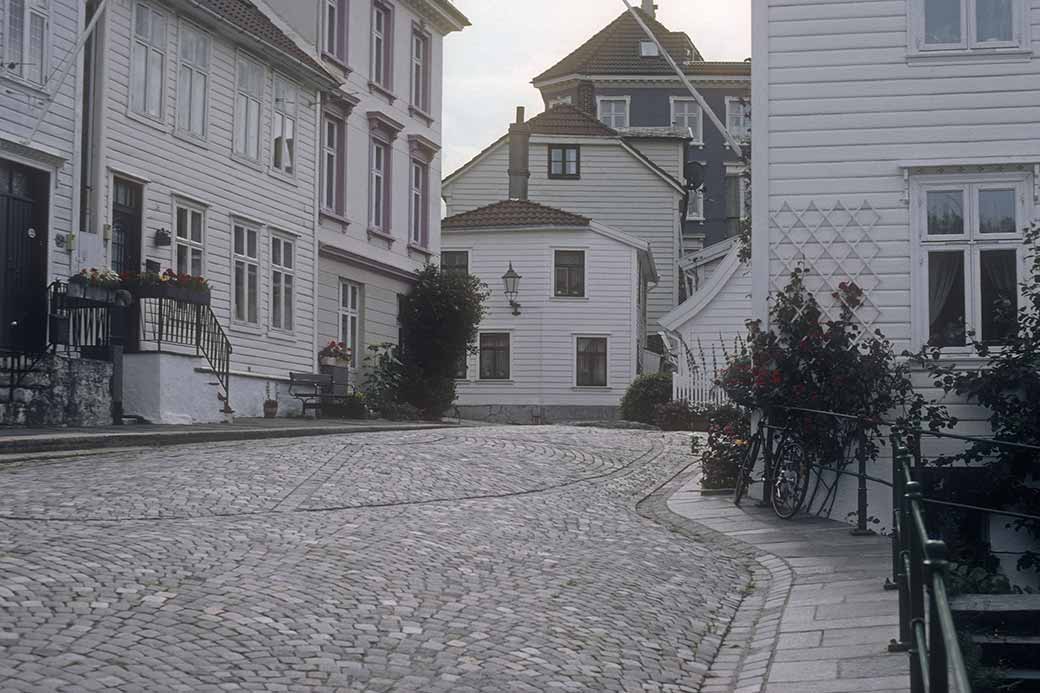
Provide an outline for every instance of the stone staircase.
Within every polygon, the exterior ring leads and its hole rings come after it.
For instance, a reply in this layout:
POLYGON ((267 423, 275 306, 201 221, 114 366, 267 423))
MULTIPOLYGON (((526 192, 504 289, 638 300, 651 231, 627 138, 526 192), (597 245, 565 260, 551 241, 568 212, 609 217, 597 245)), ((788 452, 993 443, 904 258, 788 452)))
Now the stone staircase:
POLYGON ((951 599, 951 608, 958 627, 969 630, 973 641, 979 649, 982 666, 990 668, 994 685, 988 689, 977 688, 973 693, 987 693, 987 691, 1012 691, 1016 693, 1040 693, 1040 594, 1011 594, 1007 595, 961 595, 951 599))

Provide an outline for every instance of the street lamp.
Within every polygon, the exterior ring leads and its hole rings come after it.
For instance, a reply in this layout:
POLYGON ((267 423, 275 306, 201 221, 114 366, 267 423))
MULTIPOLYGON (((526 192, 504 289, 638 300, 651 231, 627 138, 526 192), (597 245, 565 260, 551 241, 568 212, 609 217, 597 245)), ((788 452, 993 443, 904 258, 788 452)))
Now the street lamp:
POLYGON ((505 294, 513 311, 513 315, 517 316, 520 315, 520 304, 515 300, 518 294, 519 282, 522 277, 515 271, 510 261, 508 270, 502 277, 505 289, 505 294))

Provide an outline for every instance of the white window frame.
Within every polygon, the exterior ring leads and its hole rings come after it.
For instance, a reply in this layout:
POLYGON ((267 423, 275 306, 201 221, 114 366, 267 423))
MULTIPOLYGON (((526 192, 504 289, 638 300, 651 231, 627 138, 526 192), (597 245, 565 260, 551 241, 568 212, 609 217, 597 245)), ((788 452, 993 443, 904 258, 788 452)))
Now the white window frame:
POLYGON ((978 42, 977 37, 977 0, 961 0, 961 36, 959 41, 941 44, 936 43, 930 44, 925 41, 926 18, 925 14, 926 0, 911 0, 908 34, 911 55, 925 56, 967 54, 1032 53, 1031 38, 1030 6, 1025 0, 1012 0, 1012 39, 1008 41, 994 41, 978 42))
POLYGON ((588 246, 552 246, 549 250, 549 280, 548 297, 554 301, 588 301, 590 297, 590 287, 589 262, 591 251, 588 246), (556 256, 557 252, 581 252, 583 256, 583 296, 556 296, 556 256))
POLYGON ((295 178, 297 169, 296 165, 298 150, 296 144, 298 136, 298 105, 302 91, 294 83, 284 76, 276 72, 273 77, 272 90, 272 118, 270 138, 271 150, 270 168, 282 175, 295 178), (292 94, 292 104, 287 108, 285 103, 279 104, 278 92, 280 87, 284 88, 286 95, 292 94), (291 122, 292 126, 292 148, 286 148, 285 141, 285 125, 291 122), (277 163, 280 154, 281 166, 277 163), (290 160, 286 159, 287 152, 290 160))
POLYGON ((263 287, 261 265, 261 257, 263 238, 261 227, 247 220, 232 217, 231 251, 232 257, 230 285, 231 283, 231 319, 233 323, 254 327, 259 326, 263 292, 263 287), (256 301, 254 318, 250 319, 249 314, 248 271, 249 267, 254 267, 256 275, 256 301), (243 278, 245 282, 243 289, 245 304, 243 313, 245 317, 239 318, 239 307, 237 293, 237 276, 236 271, 240 263, 243 267, 243 278), (235 243, 235 235, 238 228, 243 229, 242 253, 238 252, 235 243), (250 255, 248 241, 250 232, 255 234, 255 255, 250 255))
POLYGON ((130 78, 128 86, 128 111, 134 114, 155 121, 163 121, 165 113, 167 69, 167 53, 168 31, 171 15, 155 8, 154 4, 138 0, 134 3, 130 31, 130 78), (163 23, 163 32, 160 43, 154 44, 152 35, 145 38, 137 35, 138 14, 143 7, 150 13, 149 33, 152 32, 151 14, 161 16, 163 23), (149 66, 153 58, 160 60, 158 99, 157 113, 149 112, 148 96, 151 90, 149 80, 150 71, 149 66), (135 104, 134 76, 138 70, 144 70, 141 80, 144 90, 143 101, 135 104), (143 65, 133 59, 138 45, 144 47, 148 61, 143 65))
POLYGON ((6 74, 38 87, 42 87, 48 83, 51 46, 50 37, 49 4, 48 0, 24 0, 21 27, 21 43, 16 47, 11 32, 13 24, 11 20, 12 2, 8 0, 4 8, 3 21, 4 67, 6 74), (43 21, 43 34, 40 48, 42 60, 39 66, 39 80, 31 74, 32 62, 30 54, 33 18, 43 21), (14 67, 6 67, 14 62, 14 67))
POLYGON ((240 51, 236 56, 235 71, 235 96, 232 146, 235 155, 253 163, 260 163, 263 154, 262 139, 264 113, 264 92, 266 88, 267 74, 266 68, 263 64, 240 51), (257 122, 255 142, 252 143, 256 151, 255 157, 251 152, 247 142, 248 132, 248 113, 241 112, 240 96, 246 99, 246 107, 253 101, 257 106, 257 122), (242 89, 239 64, 246 64, 259 69, 259 94, 253 94, 242 89), (240 132, 240 125, 245 129, 240 132))
POLYGON ((630 127, 630 122, 631 96, 625 95, 617 96, 597 96, 597 118, 604 124, 616 130, 630 127), (624 125, 618 125, 614 124, 617 113, 610 113, 611 118, 610 122, 604 119, 604 103, 608 102, 612 103, 619 102, 624 102, 624 125))
POLYGON ((392 146, 389 142, 379 137, 372 135, 370 141, 369 204, 369 228, 385 235, 390 235, 390 203, 390 170, 389 159, 392 153, 392 146), (377 152, 381 147, 382 153, 382 168, 377 168, 377 152), (380 181, 378 200, 376 181, 380 181), (378 209, 379 219, 377 224, 376 213, 378 209))
POLYGON ((704 210, 704 189, 691 192, 690 196, 685 219, 688 221, 705 221, 704 210))
POLYGON ((739 141, 744 142, 750 140, 752 124, 749 115, 751 104, 747 98, 731 96, 726 96, 725 101, 726 107, 725 120, 727 128, 732 136, 739 141), (740 110, 741 127, 734 127, 732 115, 738 107, 740 110))
POLYGON ((362 322, 363 302, 364 298, 363 285, 340 277, 339 286, 339 295, 337 299, 339 320, 338 325, 339 340, 351 349, 351 357, 350 368, 356 368, 359 361, 360 348, 358 343, 363 343, 362 322), (354 332, 352 336, 349 327, 344 330, 344 322, 348 325, 353 321, 354 332), (348 296, 346 305, 344 305, 344 295, 348 296))
POLYGON ((428 163, 413 156, 410 160, 409 175, 409 208, 410 212, 409 227, 409 242, 413 245, 423 248, 427 248, 429 241, 429 220, 430 214, 429 195, 430 183, 429 178, 430 172, 428 163), (418 186, 416 185, 417 167, 421 173, 421 179, 418 186))
POLYGON ((171 266, 179 273, 182 271, 179 261, 179 248, 184 247, 187 251, 188 273, 193 275, 206 276, 206 240, 207 220, 206 209, 203 205, 175 197, 173 204, 174 211, 173 222, 171 266), (200 237, 197 241, 191 236, 193 215, 198 215, 200 222, 200 237), (192 249, 200 252, 200 265, 199 272, 191 271, 192 260, 191 255, 192 249), (179 235, 179 218, 182 210, 184 211, 187 227, 187 235, 183 237, 179 235))
POLYGON ((370 81, 388 93, 393 87, 394 54, 393 39, 394 12, 392 6, 378 0, 374 0, 372 4, 370 40, 371 47, 370 54, 370 81), (377 16, 381 13, 385 14, 382 32, 377 30, 377 16), (377 64, 381 69, 381 74, 377 74, 377 64), (377 55, 380 61, 377 63, 377 55))
POLYGON ((611 385, 610 368, 611 339, 609 334, 601 333, 574 333, 572 336, 572 387, 576 389, 587 390, 605 390, 610 389, 611 385), (578 382, 578 339, 602 339, 606 342, 605 367, 606 381, 604 385, 580 385, 578 382))
POLYGON ((345 181, 344 165, 346 126, 344 117, 331 113, 323 113, 322 120, 321 145, 322 156, 321 161, 321 207, 323 211, 330 212, 336 215, 342 215, 344 211, 345 181), (336 142, 330 147, 328 133, 330 125, 335 128, 336 136, 336 142), (332 199, 329 201, 329 169, 330 159, 334 176, 332 182, 332 199))
POLYGON ((323 54, 344 65, 347 63, 347 44, 349 20, 349 0, 323 0, 322 31, 323 54), (330 10, 335 16, 335 33, 333 45, 329 46, 329 18, 330 10))
MULTIPOLYGON (((965 299, 966 331, 976 330, 976 338, 981 338, 982 317, 980 271, 980 252, 990 250, 1016 250, 1018 262, 1019 306, 1024 305, 1020 282, 1026 275, 1026 255, 1022 229, 1034 220, 1032 177, 1025 172, 914 175, 911 187, 911 255, 913 292, 911 304, 912 334, 915 348, 928 344, 930 336, 928 252, 961 251, 965 253, 965 299), (978 194, 979 190, 1015 188, 1016 194, 1016 220, 1019 231, 1013 234, 982 234, 977 231, 979 223, 978 194), (965 233, 960 235, 927 236, 927 192, 948 190, 963 189, 965 233)), ((971 347, 946 346, 942 352, 954 355, 966 355, 972 353, 971 347)))
POLYGON ((670 121, 673 127, 678 127, 676 108, 678 104, 688 104, 694 107, 696 115, 696 124, 693 126, 689 126, 692 136, 691 144, 695 145, 699 145, 703 144, 703 112, 700 106, 695 99, 683 97, 672 96, 670 99, 670 121))
MULTIPOLYGON (((486 383, 501 383, 506 384, 514 382, 515 362, 515 350, 513 342, 513 330, 509 329, 495 329, 490 327, 488 328, 479 330, 477 340, 476 367, 476 381, 486 383), (508 371, 507 378, 486 378, 482 377, 481 361, 481 340, 484 335, 499 335, 503 334, 507 336, 508 350, 508 371)), ((470 378, 471 381, 475 379, 470 378)))
POLYGON ((423 114, 429 114, 431 110, 431 51, 432 41, 429 34, 416 25, 412 28, 411 45, 411 105, 423 114), (417 49, 418 41, 422 42, 423 51, 419 55, 417 49))
POLYGON ((178 34, 177 61, 178 68, 177 77, 176 131, 180 134, 202 140, 207 139, 208 127, 208 111, 210 83, 210 66, 212 59, 212 41, 210 35, 196 25, 180 18, 178 34), (205 65, 199 63, 194 56, 188 61, 182 54, 186 32, 193 32, 199 41, 205 41, 205 65), (195 92, 196 79, 205 79, 205 86, 202 92, 202 121, 197 129, 191 121, 195 92), (185 70, 189 76, 189 86, 185 91, 181 76, 185 70))
POLYGON ((297 246, 297 239, 290 234, 286 233, 273 232, 268 235, 268 268, 270 299, 269 317, 268 322, 271 330, 287 334, 295 333, 297 319, 296 302, 298 287, 296 269, 298 265, 297 246), (280 324, 275 324, 275 312, 274 289, 280 286, 281 290, 280 324), (290 299, 286 300, 285 287, 287 277, 290 278, 292 286, 290 299), (285 263, 285 247, 291 248, 291 260, 289 265, 285 263), (276 243, 280 244, 279 255, 279 262, 275 261, 274 247, 276 243), (290 317, 287 326, 286 315, 290 317))

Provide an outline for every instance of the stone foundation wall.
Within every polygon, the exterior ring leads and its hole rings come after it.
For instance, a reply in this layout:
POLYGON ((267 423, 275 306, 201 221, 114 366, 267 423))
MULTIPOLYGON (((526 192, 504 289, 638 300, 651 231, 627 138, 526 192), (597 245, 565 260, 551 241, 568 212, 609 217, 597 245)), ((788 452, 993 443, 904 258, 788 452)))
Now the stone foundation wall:
POLYGON ((46 357, 37 365, 37 371, 26 375, 21 386, 14 391, 11 401, 0 404, 0 424, 18 426, 57 426, 82 427, 103 426, 112 424, 112 402, 111 391, 112 363, 54 355, 46 357))
MULTIPOLYGON (((503 424, 526 425, 534 425, 582 421, 610 421, 618 419, 619 415, 618 407, 610 406, 558 405, 545 406, 536 405, 458 405, 458 411, 463 419, 503 424)), ((454 414, 454 408, 448 414, 454 414)))

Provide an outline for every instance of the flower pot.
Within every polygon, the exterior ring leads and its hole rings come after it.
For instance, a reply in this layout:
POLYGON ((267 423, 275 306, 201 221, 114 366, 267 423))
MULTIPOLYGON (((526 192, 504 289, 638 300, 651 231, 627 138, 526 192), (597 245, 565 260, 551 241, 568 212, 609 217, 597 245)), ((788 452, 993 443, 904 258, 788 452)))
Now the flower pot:
POLYGON ((263 413, 265 418, 275 418, 278 411, 278 404, 277 400, 265 400, 263 404, 263 413))
POLYGON ((137 298, 163 298, 185 303, 208 305, 210 301, 210 293, 197 291, 184 287, 177 286, 169 282, 133 287, 130 292, 137 298))
POLYGON ((320 356, 319 359, 319 365, 321 366, 332 367, 337 366, 339 361, 336 357, 326 356, 320 356))

